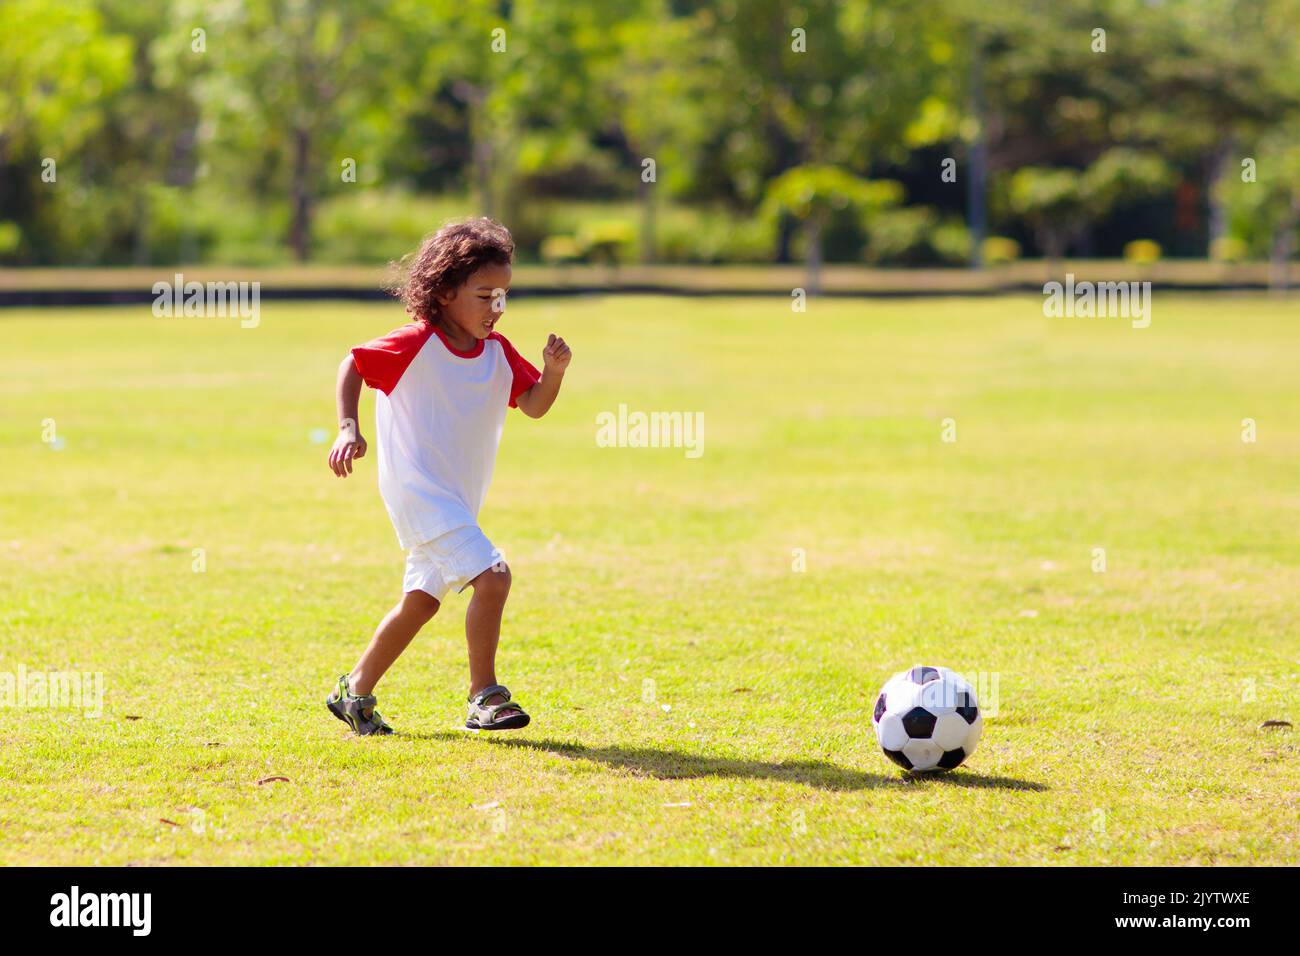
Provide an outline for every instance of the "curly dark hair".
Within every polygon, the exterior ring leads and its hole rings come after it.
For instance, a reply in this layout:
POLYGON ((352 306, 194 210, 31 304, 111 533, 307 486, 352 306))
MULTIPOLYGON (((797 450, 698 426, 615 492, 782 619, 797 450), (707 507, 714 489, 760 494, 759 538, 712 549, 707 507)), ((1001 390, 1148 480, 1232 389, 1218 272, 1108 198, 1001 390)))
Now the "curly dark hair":
POLYGON ((488 264, 508 265, 513 262, 514 241, 506 227, 489 218, 478 217, 447 223, 425 239, 418 251, 393 264, 396 275, 388 290, 403 302, 407 312, 420 321, 433 324, 439 312, 436 296, 458 288, 477 270, 488 264))

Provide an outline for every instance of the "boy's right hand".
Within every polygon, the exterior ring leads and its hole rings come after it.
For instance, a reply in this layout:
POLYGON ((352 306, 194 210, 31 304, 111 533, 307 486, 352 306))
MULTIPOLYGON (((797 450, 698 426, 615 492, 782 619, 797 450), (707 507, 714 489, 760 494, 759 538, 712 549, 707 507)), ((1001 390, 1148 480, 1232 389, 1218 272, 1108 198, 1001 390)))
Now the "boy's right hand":
POLYGON ((328 464, 337 477, 345 477, 352 472, 352 461, 365 456, 367 448, 366 441, 360 434, 355 422, 347 419, 342 426, 329 454, 328 464))

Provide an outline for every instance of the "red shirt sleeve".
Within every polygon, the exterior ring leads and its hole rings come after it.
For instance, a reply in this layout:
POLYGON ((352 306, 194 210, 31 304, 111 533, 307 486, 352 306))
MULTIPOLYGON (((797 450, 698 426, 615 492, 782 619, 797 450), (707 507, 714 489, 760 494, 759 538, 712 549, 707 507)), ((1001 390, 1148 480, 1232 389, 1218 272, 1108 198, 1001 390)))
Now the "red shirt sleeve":
POLYGON ((366 384, 389 395, 408 367, 432 333, 432 326, 422 322, 413 322, 351 350, 355 366, 366 384))
POLYGON ((490 333, 489 337, 498 341, 502 347, 513 375, 513 379, 510 392, 509 407, 517 407, 516 399, 540 380, 540 372, 530 363, 519 354, 505 337, 495 331, 490 333))

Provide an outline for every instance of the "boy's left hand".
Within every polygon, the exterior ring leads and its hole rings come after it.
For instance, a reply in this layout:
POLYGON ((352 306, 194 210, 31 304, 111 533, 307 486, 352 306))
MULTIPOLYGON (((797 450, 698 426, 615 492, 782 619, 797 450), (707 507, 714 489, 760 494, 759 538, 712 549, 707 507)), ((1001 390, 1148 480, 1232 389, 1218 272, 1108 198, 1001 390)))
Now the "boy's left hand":
POLYGON ((543 351, 544 369, 555 373, 563 374, 569 364, 572 355, 571 351, 562 338, 550 333, 547 344, 543 351))

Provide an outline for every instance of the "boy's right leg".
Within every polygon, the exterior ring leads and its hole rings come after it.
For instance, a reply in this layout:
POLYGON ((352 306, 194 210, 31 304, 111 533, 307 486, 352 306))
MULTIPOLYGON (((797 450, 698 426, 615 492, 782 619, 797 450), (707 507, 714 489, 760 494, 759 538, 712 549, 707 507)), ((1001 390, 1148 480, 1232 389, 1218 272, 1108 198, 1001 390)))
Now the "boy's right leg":
POLYGON ((405 593, 400 601, 382 620, 364 653, 349 675, 349 685, 352 693, 361 696, 370 695, 380 679, 402 653, 424 624, 434 617, 441 603, 430 594, 421 590, 413 590, 405 593))

